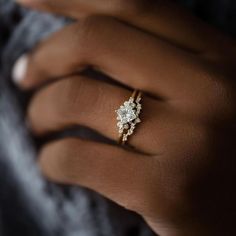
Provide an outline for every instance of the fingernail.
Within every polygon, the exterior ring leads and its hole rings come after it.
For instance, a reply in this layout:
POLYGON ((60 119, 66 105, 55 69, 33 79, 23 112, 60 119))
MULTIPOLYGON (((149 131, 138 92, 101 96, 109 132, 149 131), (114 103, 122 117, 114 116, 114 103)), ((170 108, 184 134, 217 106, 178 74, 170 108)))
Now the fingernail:
POLYGON ((26 55, 22 55, 16 62, 13 68, 12 75, 13 82, 18 85, 21 84, 21 83, 25 78, 26 73, 28 64, 28 56, 26 55))

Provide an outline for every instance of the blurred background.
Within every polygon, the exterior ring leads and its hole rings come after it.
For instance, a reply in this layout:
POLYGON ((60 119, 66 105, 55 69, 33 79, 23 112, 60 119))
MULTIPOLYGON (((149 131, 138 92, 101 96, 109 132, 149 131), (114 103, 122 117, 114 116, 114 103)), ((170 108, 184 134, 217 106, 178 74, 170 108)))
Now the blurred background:
MULTIPOLYGON (((15 61, 24 53, 31 49, 40 41, 72 21, 65 18, 28 10, 19 6, 12 0, 0 0, 0 236, 22 235, 27 236, 130 236, 150 236, 154 234, 139 216, 122 208, 93 192, 83 188, 77 187, 60 186, 49 183, 43 178, 38 170, 35 162, 38 143, 31 135, 24 119, 24 112, 31 94, 21 93, 11 82, 11 71, 15 61)), ((184 5, 197 16, 234 37, 236 36, 236 0, 175 0, 180 4, 184 5)), ((78 135, 90 135, 88 131, 80 130, 78 135)))

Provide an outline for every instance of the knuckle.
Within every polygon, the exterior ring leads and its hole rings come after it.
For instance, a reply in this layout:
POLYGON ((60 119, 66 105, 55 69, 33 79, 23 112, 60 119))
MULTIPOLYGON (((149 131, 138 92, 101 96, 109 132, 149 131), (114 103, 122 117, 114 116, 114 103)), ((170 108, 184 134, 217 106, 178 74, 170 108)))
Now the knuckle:
POLYGON ((95 38, 96 41, 100 35, 105 33, 109 28, 114 28, 114 22, 116 22, 112 17, 106 16, 95 15, 93 16, 89 16, 80 21, 80 22, 78 25, 79 31, 83 41, 86 43, 89 42, 95 38))
POLYGON ((59 110, 60 115, 67 121, 76 122, 85 116, 91 113, 91 107, 101 106, 106 98, 104 98, 101 86, 93 86, 92 84, 93 82, 86 78, 76 76, 76 77, 72 78, 68 78, 67 80, 61 82, 60 88, 59 88, 61 96, 62 101, 58 103, 60 107, 59 110))
POLYGON ((93 63, 98 64, 100 59, 100 55, 105 53, 108 51, 113 50, 114 44, 113 45, 114 39, 114 35, 117 35, 117 31, 121 30, 122 32, 124 26, 117 20, 109 16, 93 15, 95 16, 90 16, 85 18, 79 22, 79 24, 75 27, 75 31, 76 31, 79 50, 78 57, 83 59, 84 64, 88 64, 93 63))
POLYGON ((59 90, 60 90, 61 97, 62 99, 61 103, 59 103, 60 108, 59 109, 59 113, 67 120, 72 118, 69 117, 77 117, 78 109, 79 105, 83 99, 80 97, 84 95, 83 83, 81 83, 81 79, 79 78, 69 78, 66 80, 61 82, 59 90))
POLYGON ((94 31, 92 30, 96 30, 97 18, 99 17, 95 16, 91 16, 87 17, 83 19, 81 19, 79 26, 80 27, 80 31, 82 31, 84 33, 89 33, 94 31))
POLYGON ((104 45, 102 37, 104 38, 104 34, 107 30, 108 26, 108 21, 109 17, 101 16, 90 16, 81 20, 78 25, 76 30, 78 37, 80 51, 80 55, 78 56, 82 57, 81 56, 88 60, 90 60, 86 57, 91 57, 88 55, 94 55, 95 50, 96 51, 104 45))
POLYGON ((74 106, 73 102, 75 98, 75 92, 73 89, 73 84, 74 84, 72 80, 69 79, 64 81, 59 81, 58 84, 55 84, 54 91, 55 95, 54 95, 58 100, 56 104, 57 104, 57 107, 54 108, 55 116, 61 117, 64 120, 68 120, 68 119, 72 114, 72 113, 74 106))
POLYGON ((79 28, 79 32, 82 42, 86 42, 84 43, 90 42, 90 39, 92 39, 97 36, 97 32, 98 32, 102 24, 105 23, 103 19, 105 17, 99 16, 90 16, 81 20, 78 26, 79 28))

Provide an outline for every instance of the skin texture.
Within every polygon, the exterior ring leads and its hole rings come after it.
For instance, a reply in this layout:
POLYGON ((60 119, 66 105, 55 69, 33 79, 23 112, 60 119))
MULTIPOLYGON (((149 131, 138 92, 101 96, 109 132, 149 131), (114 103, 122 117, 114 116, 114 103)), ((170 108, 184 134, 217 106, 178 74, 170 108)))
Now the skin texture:
POLYGON ((195 235, 236 235, 234 224, 236 213, 236 193, 234 188, 236 180, 235 121, 236 110, 235 99, 235 86, 236 46, 234 41, 206 25, 173 4, 165 1, 148 1, 96 0, 92 1, 78 0, 69 1, 63 0, 17 0, 21 3, 34 8, 73 17, 80 20, 66 27, 38 46, 29 56, 29 62, 26 76, 20 85, 22 89, 33 89, 47 82, 52 82, 36 91, 29 107, 28 117, 35 135, 42 136, 55 131, 60 131, 77 124, 89 127, 113 140, 117 140, 116 119, 114 111, 127 99, 131 96, 132 89, 139 89, 144 92, 143 101, 142 122, 129 141, 135 150, 127 150, 121 147, 74 138, 66 138, 46 144, 40 152, 39 164, 45 176, 55 182, 85 186, 98 192, 119 204, 142 215, 155 232, 162 236, 195 235), (88 67, 92 68, 131 88, 129 89, 94 80, 79 74, 88 67), (137 149, 147 154, 136 153, 137 149))

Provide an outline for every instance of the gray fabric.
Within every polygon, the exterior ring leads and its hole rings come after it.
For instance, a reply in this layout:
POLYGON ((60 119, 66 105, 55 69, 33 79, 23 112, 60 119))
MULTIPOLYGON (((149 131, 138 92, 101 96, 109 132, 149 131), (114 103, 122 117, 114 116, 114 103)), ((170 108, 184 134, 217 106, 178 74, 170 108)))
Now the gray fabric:
MULTIPOLYGON (((70 22, 66 19, 27 10, 19 7, 11 0, 0 0, 0 53, 1 57, 0 70, 0 189, 0 235, 14 235, 35 236, 39 235, 54 236, 58 235, 69 236, 145 236, 149 236, 153 234, 140 217, 122 208, 93 192, 79 187, 68 187, 58 186, 47 182, 41 175, 35 163, 36 153, 37 152, 35 142, 28 130, 24 120, 24 111, 28 98, 28 94, 23 94, 14 87, 10 79, 11 69, 16 59, 23 53, 31 49, 41 40, 70 22)), ((234 0, 214 0, 210 1, 179 0, 194 10, 197 15, 221 28, 231 34, 235 36, 235 19, 236 5, 234 0)))

